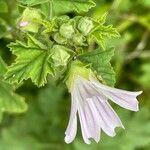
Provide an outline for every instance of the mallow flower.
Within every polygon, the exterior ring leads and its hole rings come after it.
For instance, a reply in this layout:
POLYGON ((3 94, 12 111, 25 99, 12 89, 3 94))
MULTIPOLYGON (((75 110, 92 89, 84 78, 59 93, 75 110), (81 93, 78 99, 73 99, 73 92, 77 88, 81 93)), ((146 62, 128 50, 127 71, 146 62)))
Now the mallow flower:
POLYGON ((79 117, 79 119, 81 126, 82 135, 83 139, 86 144, 90 144, 91 143, 90 139, 92 138, 93 139, 97 142, 99 142, 101 133, 101 131, 105 132, 107 135, 112 137, 116 135, 115 130, 116 127, 120 127, 124 128, 124 127, 120 119, 109 103, 110 100, 115 103, 124 108, 133 111, 138 111, 139 107, 138 106, 138 102, 136 98, 136 97, 142 93, 142 91, 136 92, 132 92, 114 88, 106 85, 104 85, 98 81, 91 69, 87 68, 81 64, 82 63, 75 61, 71 66, 68 77, 66 83, 71 93, 71 110, 69 123, 65 133, 65 142, 67 143, 71 143, 75 138, 77 131, 77 117, 79 117))

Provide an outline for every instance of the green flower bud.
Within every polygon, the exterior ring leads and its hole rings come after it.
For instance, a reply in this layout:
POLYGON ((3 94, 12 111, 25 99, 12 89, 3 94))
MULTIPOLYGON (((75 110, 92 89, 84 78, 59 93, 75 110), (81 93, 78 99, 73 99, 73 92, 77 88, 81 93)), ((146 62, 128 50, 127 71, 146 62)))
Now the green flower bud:
POLYGON ((56 33, 56 35, 55 33, 53 37, 56 42, 60 44, 66 44, 67 43, 67 39, 63 37, 63 36, 58 33, 56 33))
POLYGON ((82 77, 86 79, 89 79, 89 77, 94 76, 95 76, 93 72, 90 68, 86 68, 86 66, 79 61, 74 61, 71 65, 69 70, 66 82, 66 84, 69 90, 71 90, 72 87, 74 83, 76 77, 78 76, 82 77))
POLYGON ((70 18, 69 17, 69 16, 64 15, 57 18, 58 27, 59 26, 60 26, 64 23, 68 22, 70 18))
POLYGON ((78 46, 80 46, 84 45, 84 42, 86 39, 82 34, 78 33, 76 35, 75 33, 72 39, 74 44, 78 46))
POLYGON ((75 31, 74 30, 73 26, 72 25, 68 23, 65 23, 61 25, 60 30, 59 30, 61 35, 66 38, 68 39, 72 38, 73 35, 75 31))
POLYGON ((84 17, 80 19, 78 24, 78 28, 85 36, 91 31, 94 26, 92 20, 91 21, 88 17, 84 17))
POLYGON ((19 22, 19 27, 20 25, 21 30, 26 31, 34 32, 34 33, 38 32, 38 30, 40 26, 40 25, 37 21, 37 20, 42 18, 42 17, 38 10, 31 8, 33 9, 29 8, 26 8, 23 13, 19 22))
POLYGON ((66 51, 69 51, 69 49, 63 46, 59 45, 54 45, 52 49, 52 59, 56 67, 57 66, 66 66, 70 57, 70 54, 66 51))

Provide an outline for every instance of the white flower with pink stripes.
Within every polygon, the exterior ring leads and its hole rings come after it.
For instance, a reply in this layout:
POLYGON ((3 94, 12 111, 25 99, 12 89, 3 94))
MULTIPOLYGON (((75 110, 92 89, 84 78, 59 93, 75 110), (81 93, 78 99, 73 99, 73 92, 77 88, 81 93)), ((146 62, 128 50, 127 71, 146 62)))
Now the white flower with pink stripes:
POLYGON ((136 92, 131 92, 114 88, 101 84, 95 77, 91 76, 90 75, 88 79, 83 77, 82 78, 82 74, 78 75, 78 70, 76 70, 76 72, 72 79, 74 79, 73 84, 70 91, 71 91, 71 110, 69 123, 65 133, 65 142, 67 143, 71 143, 74 139, 76 135, 77 131, 77 116, 78 114, 81 126, 82 135, 85 143, 90 144, 91 143, 90 139, 92 138, 97 142, 99 142, 100 138, 101 131, 104 131, 107 135, 112 137, 116 135, 115 130, 116 127, 120 127, 124 128, 124 127, 121 121, 118 116, 109 103, 109 99, 110 100, 122 107, 129 110, 133 111, 137 111, 139 110, 138 106, 138 102, 136 98, 136 97, 142 93, 142 91, 136 92))

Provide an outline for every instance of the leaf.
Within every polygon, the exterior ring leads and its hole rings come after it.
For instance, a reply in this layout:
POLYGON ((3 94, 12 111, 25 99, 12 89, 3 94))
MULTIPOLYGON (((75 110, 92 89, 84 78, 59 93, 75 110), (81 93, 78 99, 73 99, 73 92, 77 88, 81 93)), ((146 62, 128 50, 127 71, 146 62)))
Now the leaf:
POLYGON ((26 111, 27 107, 26 103, 25 102, 23 97, 19 96, 19 95, 14 93, 14 90, 12 86, 3 80, 3 76, 5 73, 7 69, 7 67, 5 63, 4 62, 0 56, 0 120, 1 122, 3 112, 14 113, 20 113, 26 111))
POLYGON ((8 8, 7 4, 5 0, 0 0, 0 13, 7 13, 8 12, 8 8))
POLYGON ((23 3, 21 4, 32 6, 40 4, 42 4, 49 1, 50 0, 18 0, 18 2, 23 3))
POLYGON ((61 149, 67 150, 65 142, 63 141, 64 135, 64 129, 66 125, 68 120, 67 115, 61 115, 63 114, 61 113, 66 111, 65 105, 66 107, 67 102, 65 102, 66 98, 65 94, 63 93, 67 92, 64 85, 62 84, 57 85, 55 81, 52 80, 54 79, 50 79, 50 83, 46 84, 48 85, 43 88, 39 88, 37 95, 31 91, 30 92, 30 93, 35 95, 30 97, 30 98, 28 111, 21 117, 17 117, 16 119, 11 119, 11 117, 4 119, 6 120, 4 121, 9 123, 9 125, 1 126, 0 146, 0 150, 63 150, 61 149), (43 139, 42 141, 40 140, 43 139), (55 143, 53 142, 56 141, 55 143))
POLYGON ((27 109, 27 104, 25 102, 24 98, 20 96, 19 95, 14 93, 14 90, 12 86, 4 81, 1 80, 0 83, 0 117, 3 112, 14 113, 21 113, 26 111, 27 109))
POLYGON ((52 10, 53 10, 55 15, 69 13, 69 12, 73 12, 74 11, 79 13, 83 12, 87 12, 90 9, 95 6, 95 3, 91 0, 41 0, 43 1, 39 0, 17 0, 21 3, 25 5, 32 6, 45 3, 44 6, 45 4, 44 8, 42 5, 42 9, 44 9, 44 12, 46 8, 47 12, 51 11, 50 10, 49 6, 51 2, 52 6, 52 10))
MULTIPOLYGON (((94 32, 91 33, 91 35, 95 40, 97 43, 98 44, 104 49, 105 49, 105 38, 119 37, 120 35, 115 27, 114 29, 112 25, 104 26, 105 25, 100 25, 98 27, 97 26, 95 30, 94 28, 94 32)), ((102 23, 103 24, 104 23, 101 19, 102 23)))
POLYGON ((47 82, 46 79, 47 75, 49 74, 53 75, 53 70, 51 64, 49 60, 50 55, 50 50, 44 45, 39 41, 32 37, 33 36, 28 35, 28 44, 24 44, 24 43, 18 41, 15 43, 11 43, 9 46, 13 54, 17 56, 16 62, 11 65, 8 69, 8 72, 6 73, 5 78, 11 83, 17 82, 18 83, 22 82, 23 80, 27 80, 29 77, 36 85, 41 86, 42 86, 47 82))
POLYGON ((102 25, 106 22, 107 17, 108 13, 107 12, 105 13, 101 16, 102 17, 96 16, 98 18, 94 18, 95 21, 102 25))
POLYGON ((5 36, 7 32, 7 26, 8 26, 5 20, 1 18, 0 19, 0 39, 4 37, 5 37, 5 36))
POLYGON ((100 48, 96 50, 85 54, 80 55, 78 58, 80 60, 85 63, 88 63, 92 65, 93 70, 96 70, 98 75, 99 75, 103 83, 108 85, 113 86, 115 82, 115 74, 112 67, 111 68, 110 60, 111 58, 114 54, 114 48, 110 48, 107 50, 106 51, 102 50, 100 48))
POLYGON ((95 3, 91 0, 54 0, 53 3, 53 9, 55 14, 63 14, 75 11, 76 12, 80 13, 82 12, 86 12, 90 9, 95 6, 95 3))
POLYGON ((41 10, 44 15, 48 17, 49 17, 50 13, 51 14, 51 16, 55 16, 62 15, 67 13, 74 12, 81 13, 86 12, 93 7, 95 7, 95 3, 91 0, 55 0, 51 1, 51 3, 52 11, 50 9, 50 3, 48 2, 41 5, 41 10), (52 14, 51 13, 52 12, 52 14))
POLYGON ((105 43, 105 39, 108 38, 116 37, 120 37, 120 35, 117 30, 117 29, 112 26, 114 25, 104 25, 106 21, 108 13, 104 13, 101 17, 97 17, 93 19, 95 23, 95 27, 91 32, 90 36, 89 37, 90 39, 94 39, 96 43, 104 49, 106 49, 105 43))
POLYGON ((0 77, 4 75, 7 69, 7 66, 1 57, 0 55, 0 77))

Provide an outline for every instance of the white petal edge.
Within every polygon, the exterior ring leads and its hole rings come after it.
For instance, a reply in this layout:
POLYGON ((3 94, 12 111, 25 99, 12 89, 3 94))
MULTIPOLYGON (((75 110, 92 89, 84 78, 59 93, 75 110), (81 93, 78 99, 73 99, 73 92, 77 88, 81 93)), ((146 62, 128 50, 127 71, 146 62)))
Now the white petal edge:
POLYGON ((69 144, 70 143, 73 141, 76 135, 77 131, 77 119, 76 115, 77 115, 78 104, 78 100, 76 96, 76 88, 74 88, 71 95, 72 99, 71 97, 71 109, 69 122, 66 130, 65 133, 66 137, 65 135, 65 142, 69 144))
POLYGON ((91 144, 91 141, 88 139, 91 137, 87 124, 87 119, 85 114, 84 103, 84 99, 81 99, 84 97, 81 96, 79 86, 78 88, 78 92, 76 93, 79 100, 80 101, 81 101, 83 102, 79 104, 78 111, 79 118, 80 122, 82 135, 83 139, 86 144, 91 144))
POLYGON ((77 119, 76 115, 75 118, 74 118, 72 123, 69 128, 71 129, 64 133, 66 134, 65 139, 64 139, 67 144, 71 143, 74 139, 76 135, 77 131, 77 119))
POLYGON ((94 121, 93 122, 95 132, 94 130, 92 137, 97 143, 100 141, 101 132, 101 128, 99 119, 99 115, 97 111, 96 107, 93 101, 95 99, 91 98, 86 100, 88 104, 90 110, 92 114, 93 118, 94 121))
POLYGON ((122 90, 114 88, 104 85, 100 83, 96 80, 92 78, 91 81, 93 84, 93 85, 97 91, 105 96, 115 103, 124 108, 134 111, 138 111, 139 109, 138 103, 139 104, 136 98, 136 97, 142 93, 142 91, 136 92, 132 92, 124 90, 122 90))

